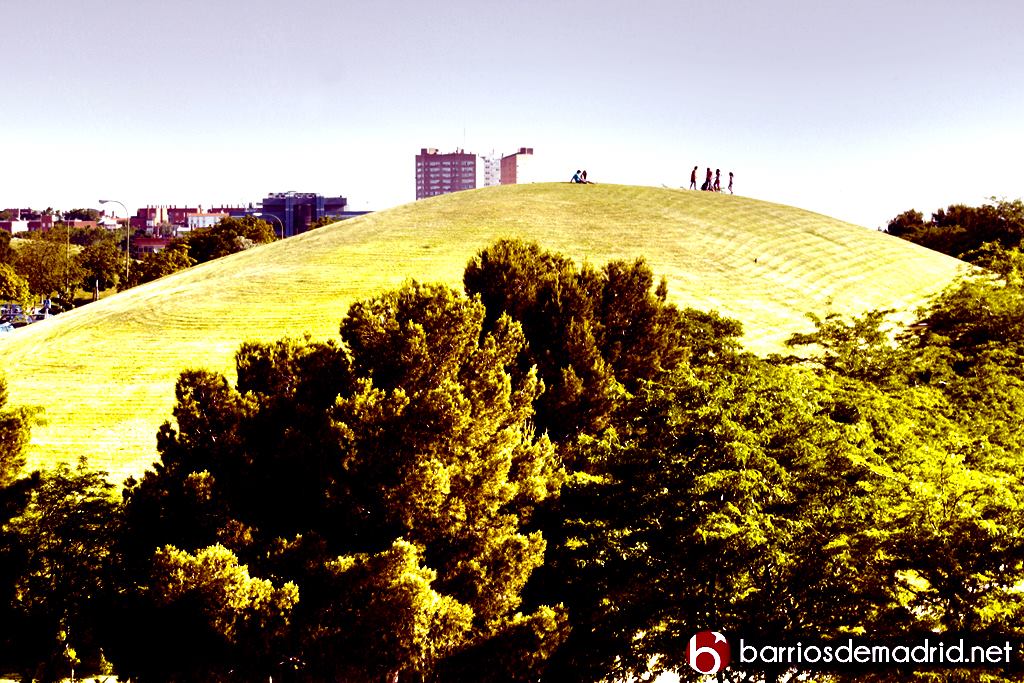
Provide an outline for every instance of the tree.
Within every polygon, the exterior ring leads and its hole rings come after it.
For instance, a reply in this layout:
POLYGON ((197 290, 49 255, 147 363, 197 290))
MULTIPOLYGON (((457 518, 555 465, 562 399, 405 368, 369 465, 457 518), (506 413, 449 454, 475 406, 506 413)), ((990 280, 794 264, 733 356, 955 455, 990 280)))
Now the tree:
POLYGON ((272 226, 267 222, 252 216, 245 216, 240 218, 230 217, 223 218, 219 224, 211 228, 197 229, 185 236, 172 241, 172 243, 182 243, 188 246, 190 255, 198 263, 202 263, 259 245, 274 241, 276 237, 272 226))
POLYGON ((339 222, 339 218, 336 216, 330 216, 328 215, 311 222, 306 230, 311 230, 332 225, 339 222))
POLYGON ((64 212, 63 216, 65 220, 98 221, 103 214, 98 210, 93 208, 77 208, 64 212))
POLYGON ((185 243, 172 241, 166 248, 158 252, 144 255, 135 265, 130 274, 130 286, 134 286, 163 277, 196 264, 196 260, 189 255, 189 246, 185 243))
POLYGON ((0 264, 15 265, 16 253, 11 245, 12 235, 4 230, 0 230, 0 264))
POLYGON ((464 282, 467 292, 479 296, 487 309, 488 322, 507 314, 522 325, 528 343, 519 363, 524 370, 535 365, 547 388, 536 404, 538 428, 559 442, 581 433, 596 434, 607 426, 618 397, 689 358, 696 363, 730 352, 738 346, 733 338, 741 332, 737 322, 688 309, 681 312, 667 302, 667 282, 655 288, 653 273, 642 259, 630 263, 622 261, 611 262, 599 271, 587 265, 578 270, 569 258, 542 250, 537 244, 505 239, 483 250, 465 267, 464 282))
MULTIPOLYGON (((196 558, 219 543, 248 567, 249 578, 299 590, 289 626, 272 647, 220 641, 226 652, 216 662, 269 661, 269 652, 301 661, 307 680, 378 680, 385 675, 405 680, 508 680, 534 677, 562 636, 565 615, 550 606, 523 610, 520 594, 531 573, 543 562, 544 538, 529 526, 537 505, 557 493, 562 477, 550 442, 531 430, 532 404, 541 388, 535 373, 519 373, 514 365, 524 343, 521 327, 503 316, 485 331, 483 305, 444 287, 415 284, 352 306, 341 327, 343 345, 288 342, 244 345, 237 358, 237 387, 214 373, 185 372, 177 384, 176 427, 165 426, 159 437, 160 465, 128 490, 125 574, 145 585, 155 553, 182 552, 196 558), (508 669, 492 667, 495 658, 509 661, 508 669)), ((162 642, 132 642, 116 655, 120 674, 165 681, 167 674, 145 670, 144 661, 167 661, 162 642)), ((136 593, 132 623, 155 623, 165 589, 136 593)), ((210 633, 219 609, 214 601, 205 611, 206 624, 183 635, 210 633)), ((224 666, 206 667, 202 674, 217 676, 224 666)))
POLYGON ((4 623, 10 629, 14 661, 10 662, 23 673, 23 680, 58 681, 80 666, 87 670, 96 671, 102 668, 102 651, 97 636, 105 596, 109 590, 111 553, 119 522, 119 502, 111 496, 113 486, 107 479, 107 473, 91 470, 83 460, 74 471, 64 464, 40 476, 21 514, 8 521, 4 530, 14 537, 20 560, 14 584, 16 597, 4 623))
POLYGON ((6 380, 0 374, 0 490, 6 489, 15 484, 22 474, 22 469, 25 464, 24 452, 29 440, 31 420, 34 412, 25 408, 8 408, 8 396, 6 380))
POLYGON ((28 282, 30 291, 34 296, 47 297, 56 291, 63 300, 70 300, 71 287, 76 287, 82 279, 82 274, 78 263, 69 257, 66 247, 52 242, 37 240, 32 240, 18 250, 15 269, 28 282))
POLYGON ((22 277, 16 273, 12 267, 4 263, 0 263, 0 301, 17 303, 27 307, 32 298, 29 289, 28 282, 22 277))
POLYGON ((795 333, 785 342, 790 346, 816 346, 819 354, 808 358, 791 358, 786 361, 810 361, 817 363, 846 377, 881 384, 892 381, 904 381, 906 354, 891 341, 892 330, 888 328, 887 317, 893 312, 873 310, 849 321, 837 314, 828 314, 824 319, 812 313, 807 315, 817 328, 813 333, 795 333))
POLYGON ((197 229, 184 236, 172 240, 164 250, 143 256, 132 270, 130 287, 160 278, 196 264, 204 262, 276 240, 276 236, 270 224, 251 215, 240 218, 229 217, 222 219, 218 225, 211 228, 197 229))
POLYGON ((128 613, 129 618, 143 616, 147 631, 141 634, 129 624, 118 624, 123 630, 117 635, 120 658, 119 672, 129 671, 140 680, 210 681, 259 680, 274 670, 274 651, 288 625, 291 613, 299 598, 298 588, 291 582, 276 587, 271 581, 252 577, 247 567, 239 564, 236 555, 219 543, 190 553, 169 545, 155 550, 148 575, 143 575, 137 599, 146 609, 128 613))
POLYGON ((124 260, 122 253, 111 241, 98 241, 88 246, 79 253, 77 257, 78 264, 83 276, 80 285, 85 289, 91 289, 96 286, 101 291, 116 286, 120 283, 124 260))
POLYGON ((17 581, 24 562, 23 546, 18 534, 8 528, 8 522, 22 513, 28 503, 32 489, 38 482, 38 476, 26 476, 23 470, 26 461, 24 452, 29 440, 32 411, 24 408, 11 408, 7 406, 8 398, 6 381, 0 376, 0 623, 6 626, 0 630, 0 667, 9 670, 19 665, 17 644, 15 640, 16 631, 7 625, 14 623, 17 594, 17 581))
POLYGON ((953 256, 970 260, 970 253, 986 242, 995 242, 1004 247, 1010 248, 1019 246, 1024 235, 1024 203, 1019 199, 1013 201, 992 197, 989 202, 979 207, 971 207, 964 205, 951 205, 945 209, 940 209, 933 213, 929 221, 924 221, 921 213, 913 210, 902 213, 889 223, 888 230, 891 234, 953 256))

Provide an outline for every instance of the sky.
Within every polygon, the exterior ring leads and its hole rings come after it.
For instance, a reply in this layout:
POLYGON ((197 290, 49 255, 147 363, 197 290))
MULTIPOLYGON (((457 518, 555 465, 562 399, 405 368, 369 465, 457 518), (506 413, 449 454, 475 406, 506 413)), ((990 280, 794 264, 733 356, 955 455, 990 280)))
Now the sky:
POLYGON ((118 199, 128 206, 249 204, 272 192, 291 190, 345 196, 353 210, 378 210, 415 200, 414 157, 422 147, 502 154, 533 146, 537 176, 542 180, 566 181, 581 168, 596 182, 678 187, 688 185, 692 166, 735 172, 735 193, 797 206, 874 228, 910 207, 929 213, 953 203, 979 205, 991 197, 1024 197, 1024 4, 1016 0, 788 0, 642 1, 514 0, 503 2, 372 0, 0 0, 0 87, 5 97, 0 109, 0 208, 99 208, 98 198, 118 199))

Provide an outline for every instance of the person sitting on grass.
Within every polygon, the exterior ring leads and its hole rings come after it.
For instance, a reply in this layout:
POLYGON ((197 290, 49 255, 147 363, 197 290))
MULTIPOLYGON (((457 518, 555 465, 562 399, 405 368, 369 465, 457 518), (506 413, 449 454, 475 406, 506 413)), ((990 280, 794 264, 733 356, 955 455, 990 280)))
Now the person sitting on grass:
POLYGON ((581 171, 579 170, 578 169, 570 181, 572 183, 582 183, 581 177, 580 175, 581 171))

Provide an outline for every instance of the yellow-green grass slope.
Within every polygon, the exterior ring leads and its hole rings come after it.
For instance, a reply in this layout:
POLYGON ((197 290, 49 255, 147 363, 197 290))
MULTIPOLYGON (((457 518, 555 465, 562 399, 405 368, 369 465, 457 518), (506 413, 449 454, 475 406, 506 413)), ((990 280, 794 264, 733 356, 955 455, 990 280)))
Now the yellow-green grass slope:
POLYGON ((715 310, 743 321, 747 348, 762 353, 780 351, 791 332, 808 329, 807 311, 857 313, 876 308, 894 308, 911 314, 925 299, 950 283, 962 267, 961 262, 886 235, 792 207, 719 194, 615 185, 536 184, 490 188, 439 197, 354 219, 198 266, 23 329, 0 339, 0 367, 7 376, 12 404, 43 406, 47 423, 34 429, 29 464, 39 467, 88 455, 91 465, 108 470, 117 478, 142 472, 155 458, 155 435, 160 424, 171 417, 174 381, 185 367, 203 367, 231 373, 234 352, 244 340, 271 340, 308 333, 315 339, 333 338, 349 304, 414 278, 460 286, 464 265, 477 251, 498 238, 513 237, 540 242, 541 246, 599 266, 611 259, 647 258, 657 275, 667 276, 671 299, 679 305, 715 310))

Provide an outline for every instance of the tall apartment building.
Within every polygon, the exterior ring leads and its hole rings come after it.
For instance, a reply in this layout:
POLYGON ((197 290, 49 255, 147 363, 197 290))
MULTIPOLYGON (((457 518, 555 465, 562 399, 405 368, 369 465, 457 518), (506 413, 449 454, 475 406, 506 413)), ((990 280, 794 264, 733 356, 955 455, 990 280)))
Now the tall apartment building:
POLYGON ((533 148, 520 147, 518 152, 501 157, 500 166, 500 184, 522 184, 536 181, 533 171, 533 148))
POLYGON ((416 156, 416 200, 463 190, 476 188, 477 156, 459 149, 452 153, 442 154, 435 148, 422 148, 420 154, 416 156))

